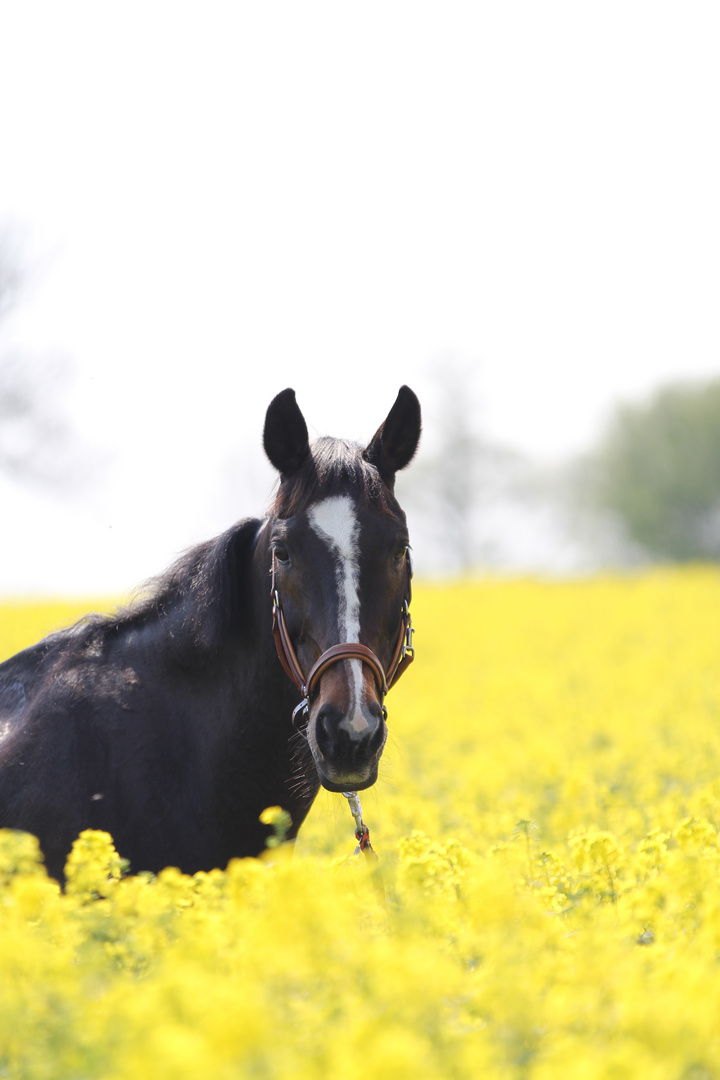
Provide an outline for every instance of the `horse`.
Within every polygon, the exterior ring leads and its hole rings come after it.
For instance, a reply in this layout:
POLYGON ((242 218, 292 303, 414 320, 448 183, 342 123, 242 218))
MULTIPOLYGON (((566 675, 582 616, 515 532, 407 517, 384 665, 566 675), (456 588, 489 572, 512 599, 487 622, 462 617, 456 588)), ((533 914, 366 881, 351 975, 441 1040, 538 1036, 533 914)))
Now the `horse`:
POLYGON ((63 883, 66 858, 77 835, 87 828, 107 831, 134 871, 155 872, 171 864, 187 874, 223 867, 233 858, 260 855, 273 829, 258 819, 265 808, 279 805, 291 818, 286 839, 294 840, 321 786, 333 792, 359 791, 375 783, 387 732, 385 694, 413 657, 409 610, 411 566, 406 518, 394 494, 395 474, 411 462, 420 439, 421 413, 417 396, 405 385, 368 446, 326 436, 309 442, 307 425, 291 388, 278 394, 266 410, 263 449, 280 476, 267 517, 243 519, 216 538, 190 549, 131 604, 109 615, 92 615, 28 648, 0 665, 0 826, 33 833, 39 840, 48 873, 63 883))

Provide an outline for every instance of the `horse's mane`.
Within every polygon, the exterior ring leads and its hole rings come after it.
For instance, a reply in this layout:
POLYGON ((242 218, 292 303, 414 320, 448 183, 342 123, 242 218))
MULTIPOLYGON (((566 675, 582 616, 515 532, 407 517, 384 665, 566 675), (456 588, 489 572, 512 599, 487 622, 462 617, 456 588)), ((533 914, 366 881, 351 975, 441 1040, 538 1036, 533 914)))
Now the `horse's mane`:
POLYGON ((350 492, 361 507, 373 506, 385 512, 401 514, 400 508, 390 491, 382 480, 378 469, 365 458, 362 445, 347 440, 328 437, 321 437, 313 442, 309 452, 299 469, 289 477, 282 477, 271 511, 274 516, 281 518, 291 517, 305 509, 312 503, 338 494, 350 492))
POLYGON ((257 519, 244 519, 217 537, 190 548, 176 559, 165 572, 149 580, 138 588, 129 602, 108 614, 93 614, 83 617, 74 626, 45 638, 46 645, 74 646, 73 653, 134 629, 139 630, 151 623, 165 623, 168 643, 181 654, 203 653, 213 649, 227 632, 239 627, 247 584, 240 573, 242 557, 250 558, 252 543, 261 524, 257 519))

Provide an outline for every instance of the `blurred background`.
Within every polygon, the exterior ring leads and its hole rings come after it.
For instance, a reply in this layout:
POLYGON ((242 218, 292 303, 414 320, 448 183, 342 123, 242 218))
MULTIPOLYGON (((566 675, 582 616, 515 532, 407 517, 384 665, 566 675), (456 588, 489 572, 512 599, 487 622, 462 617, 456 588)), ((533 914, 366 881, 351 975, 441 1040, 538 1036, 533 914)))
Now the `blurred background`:
POLYGON ((0 4, 0 594, 9 596, 122 593, 165 567, 177 553, 247 515, 261 515, 275 478, 260 448, 264 411, 275 392, 293 385, 312 432, 369 440, 404 382, 416 389, 425 411, 422 453, 397 485, 409 516, 418 572, 587 573, 599 568, 720 556, 720 9, 715 3, 369 3, 79 3, 0 4))

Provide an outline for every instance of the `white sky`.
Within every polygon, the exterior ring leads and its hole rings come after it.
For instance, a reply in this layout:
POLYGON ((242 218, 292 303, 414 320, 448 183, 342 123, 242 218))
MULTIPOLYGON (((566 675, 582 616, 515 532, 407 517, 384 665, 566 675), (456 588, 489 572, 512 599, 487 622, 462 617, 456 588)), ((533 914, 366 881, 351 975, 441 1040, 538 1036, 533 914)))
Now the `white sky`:
POLYGON ((453 354, 477 366, 483 431, 540 458, 554 459, 591 444, 612 404, 675 377, 720 375, 720 7, 715 2, 373 3, 64 3, 0 0, 0 222, 16 226, 36 267, 31 295, 2 330, 0 348, 59 352, 73 359, 77 377, 66 401, 82 438, 113 455, 103 491, 69 506, 1 485, 0 593, 48 590, 60 593, 122 588, 162 569, 179 549, 260 508, 272 474, 263 467, 260 437, 266 404, 278 390, 293 384, 313 432, 369 437, 406 381, 428 400, 428 373, 453 354), (222 499, 231 457, 239 461, 237 509, 222 499), (36 534, 42 519, 53 543, 36 534))

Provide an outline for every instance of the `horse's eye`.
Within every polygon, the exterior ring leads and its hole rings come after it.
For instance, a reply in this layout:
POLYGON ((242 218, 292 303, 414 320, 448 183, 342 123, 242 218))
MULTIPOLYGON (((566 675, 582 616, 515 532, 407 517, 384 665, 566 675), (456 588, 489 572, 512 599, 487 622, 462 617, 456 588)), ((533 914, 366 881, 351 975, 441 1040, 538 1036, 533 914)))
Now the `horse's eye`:
POLYGON ((398 566, 402 565, 406 555, 407 549, 404 545, 403 547, 396 550, 394 557, 395 564, 398 566))
POLYGON ((273 546, 273 553, 278 562, 283 565, 289 565, 290 559, 287 549, 281 545, 277 544, 273 546))

